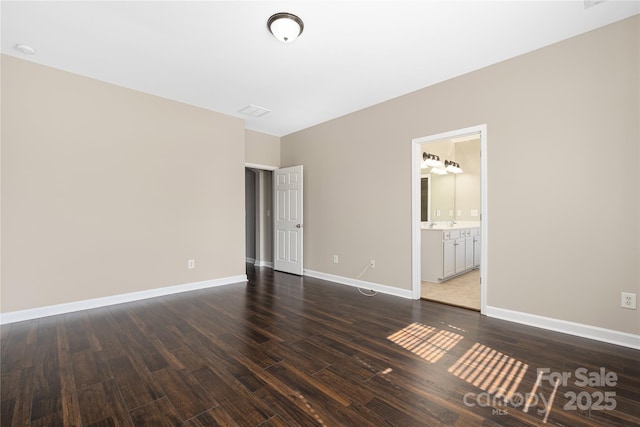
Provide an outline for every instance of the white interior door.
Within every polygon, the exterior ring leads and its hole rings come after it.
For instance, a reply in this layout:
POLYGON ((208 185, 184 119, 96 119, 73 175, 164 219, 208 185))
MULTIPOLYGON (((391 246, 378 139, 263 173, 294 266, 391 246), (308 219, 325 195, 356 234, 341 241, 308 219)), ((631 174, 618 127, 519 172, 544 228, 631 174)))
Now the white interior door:
POLYGON ((274 170, 273 174, 274 196, 274 269, 285 272, 299 275, 303 275, 303 165, 274 170))

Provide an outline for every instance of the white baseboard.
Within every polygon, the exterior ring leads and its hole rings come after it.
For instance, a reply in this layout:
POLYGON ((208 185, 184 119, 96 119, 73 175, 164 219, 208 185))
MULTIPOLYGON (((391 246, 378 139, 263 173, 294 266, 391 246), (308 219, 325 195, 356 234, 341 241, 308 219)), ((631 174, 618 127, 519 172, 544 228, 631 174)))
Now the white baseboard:
POLYGON ((253 264, 257 261, 254 258, 246 257, 245 262, 251 264, 253 264))
POLYGON ((259 267, 264 267, 273 268, 273 263, 268 261, 265 261, 255 260, 254 266, 259 267))
POLYGON ((304 275, 307 276, 334 282, 341 284, 360 288, 400 297, 410 299, 412 299, 412 290, 406 290, 379 284, 345 277, 304 269, 304 275))
POLYGON ((123 303, 150 298, 183 292, 238 283, 247 281, 247 275, 240 275, 223 278, 190 283, 159 288, 92 299, 35 308, 4 313, 0 313, 0 324, 4 324, 67 313, 123 303))
POLYGON ((526 313, 495 307, 487 306, 485 314, 488 316, 527 325, 572 335, 596 340, 636 349, 640 349, 640 335, 631 334, 584 324, 577 323, 526 313))

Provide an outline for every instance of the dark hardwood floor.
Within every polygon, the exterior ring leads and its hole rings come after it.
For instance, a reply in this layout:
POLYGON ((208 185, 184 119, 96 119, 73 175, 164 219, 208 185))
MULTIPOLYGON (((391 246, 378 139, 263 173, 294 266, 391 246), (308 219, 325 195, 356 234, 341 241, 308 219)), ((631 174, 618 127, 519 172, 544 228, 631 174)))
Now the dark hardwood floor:
POLYGON ((356 289, 311 278, 303 278, 247 266, 249 282, 5 325, 1 329, 1 426, 213 426, 220 425, 259 426, 536 426, 627 426, 640 424, 640 351, 483 317, 479 313, 426 301, 413 301, 379 294, 373 298, 361 295, 356 289), (548 369, 548 374, 537 381, 538 369, 548 369), (553 382, 563 374, 567 381, 553 382))

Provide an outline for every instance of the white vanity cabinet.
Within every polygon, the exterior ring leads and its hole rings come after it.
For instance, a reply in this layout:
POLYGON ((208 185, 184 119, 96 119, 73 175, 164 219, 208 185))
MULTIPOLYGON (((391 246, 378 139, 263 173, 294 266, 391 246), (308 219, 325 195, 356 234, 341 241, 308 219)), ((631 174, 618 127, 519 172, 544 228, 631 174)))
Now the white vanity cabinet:
POLYGON ((475 229, 471 229, 476 233, 472 235, 473 253, 473 268, 477 268, 480 267, 481 259, 481 239, 480 235, 479 228, 475 229))
MULTIPOLYGON (((457 255, 456 249, 457 247, 456 240, 450 239, 442 241, 442 268, 431 273, 430 276, 434 273, 440 277, 448 277, 456 274, 456 263, 457 255)), ((425 263, 423 261, 422 272, 423 280, 432 281, 425 278, 425 263)), ((441 262, 438 259, 438 264, 441 262)), ((423 260, 425 259, 423 254, 423 260)))
POLYGON ((471 228, 447 229, 435 229, 423 228, 421 242, 421 269, 422 281, 437 283, 442 282, 452 277, 466 272, 478 267, 480 263, 480 235, 478 226, 471 228))

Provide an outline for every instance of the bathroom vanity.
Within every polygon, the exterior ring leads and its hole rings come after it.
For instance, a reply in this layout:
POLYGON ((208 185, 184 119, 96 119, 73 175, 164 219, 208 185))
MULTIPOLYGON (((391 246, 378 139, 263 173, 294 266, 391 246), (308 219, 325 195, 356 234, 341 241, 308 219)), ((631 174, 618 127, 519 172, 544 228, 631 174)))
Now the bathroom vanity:
POLYGON ((481 250, 480 226, 449 225, 443 226, 437 226, 422 225, 421 230, 421 280, 435 283, 441 283, 453 277, 470 271, 480 266, 481 250))

